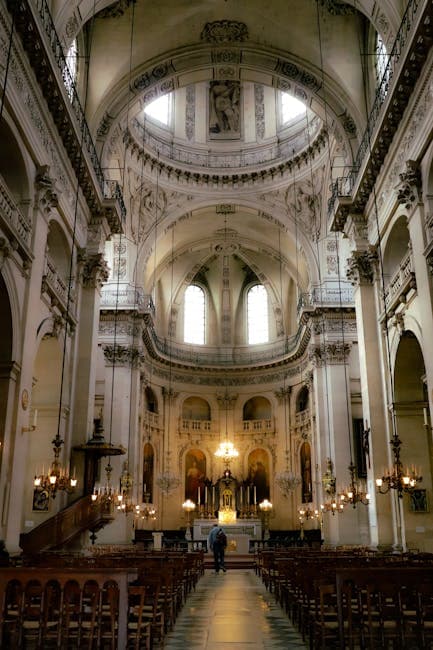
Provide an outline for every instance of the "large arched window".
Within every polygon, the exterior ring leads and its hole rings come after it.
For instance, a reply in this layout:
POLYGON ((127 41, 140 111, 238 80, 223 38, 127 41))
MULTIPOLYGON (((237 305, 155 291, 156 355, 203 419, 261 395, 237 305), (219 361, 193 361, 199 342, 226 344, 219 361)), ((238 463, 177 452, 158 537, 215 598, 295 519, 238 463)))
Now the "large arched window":
POLYGON ((375 56, 376 78, 376 82, 382 96, 387 95, 390 75, 390 69, 388 66, 388 55, 386 47, 379 33, 376 36, 375 56))
POLYGON ((75 38, 71 44, 67 52, 65 57, 67 69, 68 72, 64 71, 64 82, 70 99, 72 100, 73 94, 73 89, 77 79, 77 71, 78 51, 77 42, 75 38))
POLYGON ((248 343, 253 344, 266 343, 269 339, 268 312, 268 304, 267 291, 263 285, 258 284, 253 286, 248 290, 247 297, 247 316, 248 338, 248 343))
POLYGON ((197 285, 189 285, 185 292, 184 305, 184 342, 195 344, 205 344, 205 292, 197 285))
POLYGON ((168 93, 161 96, 149 103, 144 109, 146 116, 157 123, 166 127, 170 127, 172 121, 173 107, 173 93, 168 93))

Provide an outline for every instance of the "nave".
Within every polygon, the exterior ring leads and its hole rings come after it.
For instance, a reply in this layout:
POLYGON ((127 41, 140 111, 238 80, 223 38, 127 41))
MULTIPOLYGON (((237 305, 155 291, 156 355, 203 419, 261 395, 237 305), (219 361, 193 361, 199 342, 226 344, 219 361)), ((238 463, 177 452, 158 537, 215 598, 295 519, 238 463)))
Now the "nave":
POLYGON ((226 574, 215 575, 211 570, 206 570, 204 575, 198 582, 195 592, 191 593, 171 632, 167 635, 163 650, 268 650, 299 649, 308 647, 275 600, 274 595, 269 593, 259 577, 255 575, 253 570, 229 569, 226 574))

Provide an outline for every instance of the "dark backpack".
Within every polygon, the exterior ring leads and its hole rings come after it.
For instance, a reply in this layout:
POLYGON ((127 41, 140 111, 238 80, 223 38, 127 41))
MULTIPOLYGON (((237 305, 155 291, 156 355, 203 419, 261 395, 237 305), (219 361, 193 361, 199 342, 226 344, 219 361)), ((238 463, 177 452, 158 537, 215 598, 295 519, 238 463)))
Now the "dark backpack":
POLYGON ((224 547, 226 547, 227 543, 227 539, 226 535, 223 530, 219 530, 216 536, 216 542, 224 547))

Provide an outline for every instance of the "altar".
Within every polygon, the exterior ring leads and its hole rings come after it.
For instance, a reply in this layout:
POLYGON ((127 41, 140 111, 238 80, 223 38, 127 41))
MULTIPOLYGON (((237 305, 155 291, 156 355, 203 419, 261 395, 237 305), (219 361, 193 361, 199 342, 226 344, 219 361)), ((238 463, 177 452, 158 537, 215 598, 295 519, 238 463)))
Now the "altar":
POLYGON ((262 523, 260 519, 245 519, 233 520, 229 523, 222 522, 220 519, 194 519, 193 528, 193 538, 194 542, 200 542, 207 541, 208 536, 214 524, 218 524, 222 526, 227 536, 227 544, 226 553, 241 554, 249 554, 250 540, 262 540, 262 523))

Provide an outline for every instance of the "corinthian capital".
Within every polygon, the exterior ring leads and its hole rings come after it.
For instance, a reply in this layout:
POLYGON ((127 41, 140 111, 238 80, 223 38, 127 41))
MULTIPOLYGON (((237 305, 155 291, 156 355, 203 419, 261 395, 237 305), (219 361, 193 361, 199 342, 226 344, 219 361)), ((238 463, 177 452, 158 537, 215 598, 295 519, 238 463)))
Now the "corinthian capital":
POLYGON ((108 345, 104 346, 104 355, 106 360, 109 364, 123 366, 139 367, 144 358, 142 351, 138 348, 131 346, 124 346, 116 344, 117 345, 108 345))
POLYGON ((351 257, 347 259, 348 265, 346 275, 352 285, 373 284, 375 265, 377 261, 377 253, 373 247, 371 247, 367 250, 363 251, 353 251, 351 257))
POLYGON ((313 364, 317 367, 322 367, 326 365, 341 365, 346 363, 352 346, 348 343, 344 343, 340 341, 335 342, 330 342, 323 344, 311 346, 309 357, 313 364))
POLYGON ((82 258, 83 265, 82 272, 82 283, 85 288, 96 288, 100 289, 102 287, 103 283, 107 281, 109 276, 109 270, 108 265, 102 253, 98 253, 93 255, 84 255, 82 258))
POLYGON ((398 203, 403 206, 408 210, 410 210, 416 202, 420 200, 421 196, 421 174, 417 161, 410 160, 406 162, 406 171, 400 174, 399 173, 400 182, 396 187, 398 203))
POLYGON ((59 199, 55 181, 50 175, 50 169, 49 165, 43 165, 38 168, 35 179, 35 186, 37 191, 39 203, 42 209, 47 213, 48 213, 54 208, 58 206, 59 199))

